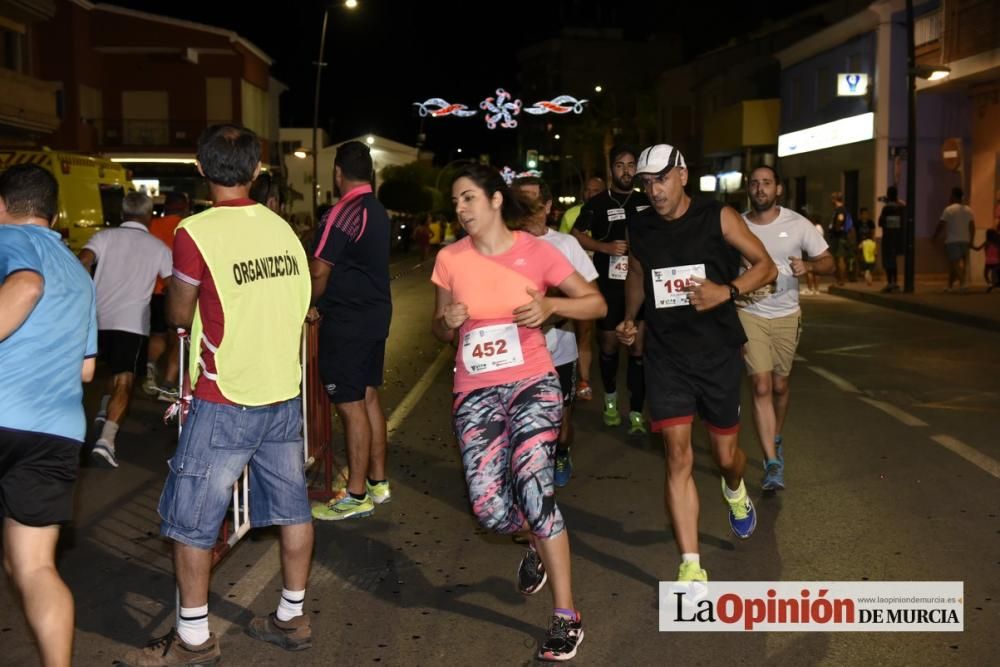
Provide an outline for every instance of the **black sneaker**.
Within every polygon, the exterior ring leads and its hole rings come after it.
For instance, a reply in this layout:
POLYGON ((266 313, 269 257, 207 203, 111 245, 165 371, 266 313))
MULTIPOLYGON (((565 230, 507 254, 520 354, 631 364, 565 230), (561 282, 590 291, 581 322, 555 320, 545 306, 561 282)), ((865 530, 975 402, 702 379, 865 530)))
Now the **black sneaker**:
POLYGON ((532 595, 536 593, 543 587, 547 580, 547 575, 543 564, 539 555, 536 551, 529 549, 525 553, 519 566, 517 578, 519 591, 525 595, 532 595))
POLYGON ((579 615, 575 621, 557 615, 553 618, 545 639, 539 647, 537 658, 544 661, 568 661, 575 657, 579 645, 585 636, 582 627, 582 622, 579 615))

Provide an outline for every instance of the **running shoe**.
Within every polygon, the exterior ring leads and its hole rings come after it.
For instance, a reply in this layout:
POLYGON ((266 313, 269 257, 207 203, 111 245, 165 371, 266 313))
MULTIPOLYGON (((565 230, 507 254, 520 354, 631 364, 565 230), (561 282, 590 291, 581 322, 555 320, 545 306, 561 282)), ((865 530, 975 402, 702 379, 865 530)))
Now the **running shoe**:
POLYGON ((118 469, 119 465, 116 459, 114 445, 101 437, 96 442, 91 452, 91 457, 100 464, 109 466, 118 469))
POLYGON ((316 519, 321 520, 336 521, 354 518, 363 518, 373 514, 375 506, 370 495, 366 494, 362 500, 355 499, 349 493, 324 505, 315 505, 312 509, 312 516, 316 519))
POLYGON ((576 393, 576 399, 582 401, 590 401, 593 397, 593 390, 588 381, 584 380, 579 380, 576 393))
POLYGON ((373 485, 366 480, 366 489, 374 504, 382 504, 390 502, 391 498, 391 493, 389 483, 386 479, 373 485))
POLYGON ((525 595, 532 595, 538 592, 543 587, 547 580, 547 575, 540 556, 534 549, 528 549, 523 556, 518 569, 517 579, 519 591, 525 595))
POLYGON ((570 660, 575 657, 578 648, 584 637, 581 618, 577 616, 575 621, 558 615, 554 615, 549 629, 544 640, 540 646, 537 656, 538 660, 556 662, 570 660))
POLYGON ((783 466, 781 462, 777 460, 773 460, 766 463, 765 468, 765 474, 761 483, 761 488, 766 491, 784 490, 783 466))
POLYGON ((158 393, 156 394, 157 400, 168 403, 175 403, 180 397, 180 392, 178 387, 165 386, 158 388, 158 393))
POLYGON ((222 660, 217 636, 210 634, 206 642, 196 646, 185 643, 174 628, 167 635, 153 640, 145 648, 129 650, 116 664, 125 667, 167 667, 179 665, 194 665, 207 666, 217 664, 222 660))
POLYGON ((557 487, 565 487, 571 479, 573 467, 569 449, 556 451, 554 478, 554 482, 557 487))
POLYGON ((725 496, 726 488, 726 483, 723 477, 722 484, 724 498, 729 506, 729 522, 733 533, 740 539, 746 539, 750 537, 756 528, 757 519, 754 506, 745 488, 742 497, 732 500, 725 496))
POLYGON ((633 411, 629 413, 629 419, 630 423, 628 431, 628 435, 645 435, 647 431, 642 413, 633 411))
POLYGON ((312 646, 310 620, 308 616, 300 615, 288 621, 280 621, 273 611, 267 616, 253 618, 246 629, 246 633, 253 638, 270 643, 289 651, 297 651, 307 649, 312 646))
POLYGON ((606 426, 613 427, 621 424, 621 418, 617 407, 617 403, 616 399, 611 399, 605 398, 604 404, 603 419, 606 426))
POLYGON ((147 364, 146 374, 141 386, 143 393, 150 397, 156 397, 160 390, 157 382, 156 375, 155 365, 151 363, 147 364))
POLYGON ((677 579, 678 582, 708 582, 707 571, 701 568, 699 563, 691 561, 683 561, 680 566, 677 579))

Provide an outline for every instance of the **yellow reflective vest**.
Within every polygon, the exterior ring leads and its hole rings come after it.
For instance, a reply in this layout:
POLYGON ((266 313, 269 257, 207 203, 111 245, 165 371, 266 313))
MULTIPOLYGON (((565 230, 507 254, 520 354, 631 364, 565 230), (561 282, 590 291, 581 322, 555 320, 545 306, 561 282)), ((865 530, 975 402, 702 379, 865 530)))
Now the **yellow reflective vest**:
POLYGON ((236 404, 250 406, 264 405, 291 399, 300 394, 301 372, 301 333, 311 296, 311 283, 307 258, 301 243, 284 220, 262 205, 214 207, 184 220, 177 228, 186 230, 198 248, 211 274, 222 305, 224 324, 223 340, 217 344, 204 338, 200 311, 196 309, 191 332, 192 350, 189 369, 193 387, 202 373, 215 381, 222 395, 236 404), (202 367, 198 351, 203 345, 214 353, 216 372, 210 377, 202 367))

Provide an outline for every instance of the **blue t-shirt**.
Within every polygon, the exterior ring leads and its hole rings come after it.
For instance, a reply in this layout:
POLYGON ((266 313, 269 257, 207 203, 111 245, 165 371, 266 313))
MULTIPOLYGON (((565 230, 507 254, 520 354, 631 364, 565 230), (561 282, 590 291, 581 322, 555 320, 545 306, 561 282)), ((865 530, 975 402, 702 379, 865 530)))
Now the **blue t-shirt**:
POLYGON ((35 225, 0 225, 0 283, 16 272, 26 270, 40 274, 44 280, 43 295, 22 325, 0 343, 0 428, 48 434, 83 442, 86 430, 81 375, 82 361, 97 354, 96 300, 93 282, 78 260, 63 243, 58 232, 35 225))

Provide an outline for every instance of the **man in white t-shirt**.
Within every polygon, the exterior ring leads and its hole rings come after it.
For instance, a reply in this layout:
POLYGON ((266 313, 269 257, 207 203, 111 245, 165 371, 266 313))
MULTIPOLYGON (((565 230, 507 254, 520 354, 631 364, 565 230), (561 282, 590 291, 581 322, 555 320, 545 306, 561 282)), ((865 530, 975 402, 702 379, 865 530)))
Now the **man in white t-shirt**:
POLYGON ((783 191, 777 171, 770 166, 760 166, 751 171, 748 182, 751 210, 743 216, 751 232, 760 239, 778 269, 776 282, 749 295, 739 303, 739 316, 748 340, 744 349, 744 359, 752 382, 755 425, 765 457, 765 475, 761 483, 764 490, 784 489, 782 438, 780 434, 787 413, 789 398, 789 377, 801 331, 801 313, 799 305, 799 277, 809 273, 832 274, 836 267, 826 241, 809 220, 777 203, 783 191))
POLYGON ((143 192, 129 192, 123 199, 122 217, 124 221, 119 227, 101 231, 91 238, 79 255, 80 261, 89 272, 96 263, 94 280, 97 298, 98 342, 99 356, 109 365, 112 376, 95 422, 101 431, 92 451, 95 461, 116 468, 115 440, 119 427, 127 412, 136 372, 146 366, 142 358, 150 328, 150 304, 157 277, 164 279, 165 291, 169 289, 172 266, 171 251, 165 244, 150 233, 148 228, 152 217, 152 200, 143 192))
MULTIPOLYGON (((546 344, 559 377, 563 396, 563 418, 556 453, 554 484, 559 487, 565 486, 572 477, 572 465, 570 451, 573 435, 571 419, 572 407, 576 393, 577 362, 579 355, 576 338, 569 321, 554 322, 546 332, 546 344)), ((513 189, 516 195, 529 205, 533 212, 529 218, 521 221, 522 230, 550 243, 566 257, 577 272, 588 282, 596 281, 598 274, 593 263, 576 238, 569 234, 554 231, 547 227, 546 220, 552 207, 552 194, 548 186, 542 179, 535 177, 522 177, 513 182, 513 189)))
POLYGON ((944 233, 944 241, 949 267, 948 286, 945 291, 951 292, 953 283, 958 282, 960 291, 964 291, 966 284, 966 269, 969 250, 975 238, 975 224, 972 209, 963 203, 964 194, 962 188, 956 187, 952 189, 951 202, 943 211, 940 220, 932 237, 935 241, 944 233))

